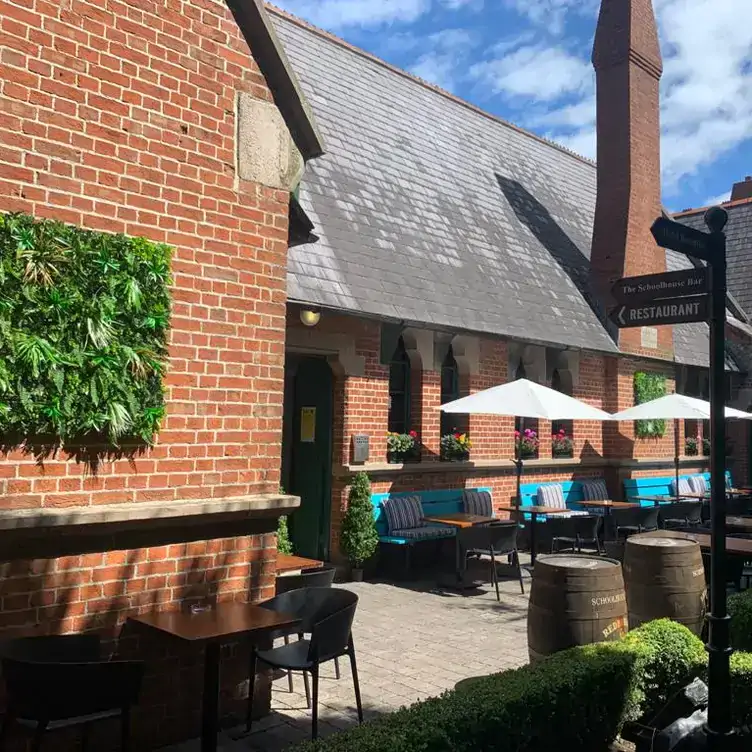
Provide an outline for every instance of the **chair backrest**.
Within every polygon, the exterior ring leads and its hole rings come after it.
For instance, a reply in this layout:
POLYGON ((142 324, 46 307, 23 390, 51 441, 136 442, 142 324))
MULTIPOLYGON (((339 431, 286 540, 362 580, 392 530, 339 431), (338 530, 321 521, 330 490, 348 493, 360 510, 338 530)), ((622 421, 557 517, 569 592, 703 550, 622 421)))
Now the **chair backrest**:
POLYGON ((294 590, 315 587, 331 587, 336 573, 336 568, 332 565, 326 564, 320 568, 313 570, 305 571, 299 574, 278 576, 276 579, 276 593, 279 594, 294 590))
POLYGON ((54 635, 44 635, 15 638, 0 643, 0 657, 39 662, 91 662, 101 660, 100 636, 94 633, 86 634, 54 635))
POLYGON ((605 500, 609 498, 607 487, 604 479, 598 479, 594 480, 581 482, 581 487, 583 498, 583 500, 589 501, 600 500, 605 500))
POLYGON ((323 590, 319 604, 311 619, 311 634, 308 657, 312 661, 323 662, 343 654, 348 646, 351 636, 351 630, 358 600, 357 594, 343 589, 334 588, 323 590))
POLYGON ((616 527, 640 527, 646 530, 657 528, 660 508, 655 506, 649 507, 642 507, 615 509, 611 510, 612 521, 616 527))
POLYGON ((581 539, 593 540, 597 538, 602 517, 599 515, 583 516, 573 517, 576 533, 581 539))
POLYGON ((551 508, 566 509, 566 503, 564 498, 562 486, 559 484, 541 485, 538 489, 537 496, 539 505, 551 508))
POLYGON ((517 522, 511 521, 499 521, 486 525, 466 528, 457 530, 458 544, 465 550, 492 551, 496 554, 510 553, 516 550, 516 543, 519 526, 517 522))
MULTIPOLYGON (((2 656, 2 671, 7 693, 7 709, 16 717, 41 721, 51 721, 76 717, 132 706, 137 703, 144 672, 143 662, 137 661, 101 661, 83 662, 35 660, 13 656, 14 650, 9 650, 2 656)), ((17 654, 30 652, 22 648, 17 654)))
POLYGON ((466 513, 487 517, 493 517, 494 513, 492 499, 490 492, 483 490, 465 489, 463 492, 463 508, 466 513))
POLYGON ((577 531, 577 520, 585 518, 577 515, 557 515, 549 515, 546 520, 546 534, 552 538, 563 537, 576 537, 577 531))
POLYGON ((691 524, 696 524, 700 522, 701 518, 703 501, 680 501, 665 505, 659 509, 660 515, 664 520, 681 521, 691 524))

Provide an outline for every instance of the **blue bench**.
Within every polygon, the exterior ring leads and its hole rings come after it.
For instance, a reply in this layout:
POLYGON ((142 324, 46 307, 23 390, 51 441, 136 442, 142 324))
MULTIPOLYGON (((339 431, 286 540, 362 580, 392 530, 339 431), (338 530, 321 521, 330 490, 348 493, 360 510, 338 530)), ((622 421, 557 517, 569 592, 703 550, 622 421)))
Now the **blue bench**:
MULTIPOLYGON (((668 476, 630 479, 625 479, 623 483, 626 501, 634 501, 636 496, 667 496, 666 501, 661 503, 671 503, 671 484, 675 479, 674 475, 668 476)), ((687 479, 692 476, 702 475, 710 487, 710 473, 694 473, 687 475, 679 475, 680 479, 687 479)), ((651 506, 653 502, 642 500, 639 503, 643 506, 651 506)), ((726 474, 727 482, 731 481, 730 473, 727 470, 726 474)))
MULTIPOLYGON (((563 481, 561 482, 539 483, 524 484, 520 486, 522 507, 538 505, 537 495, 539 486, 554 485, 561 485, 563 494, 567 508, 573 511, 584 511, 584 508, 579 506, 579 502, 584 500, 581 481, 563 481)), ((546 519, 546 515, 537 515, 538 522, 544 522, 546 519)), ((528 513, 524 513, 524 519, 529 521, 532 515, 528 513)))
MULTIPOLYGON (((454 489, 450 490, 430 490, 372 494, 371 500, 374 508, 374 515, 380 542, 388 544, 409 545, 431 539, 423 539, 419 541, 389 535, 387 521, 382 506, 383 502, 391 498, 419 497, 423 511, 425 517, 463 512, 463 489, 454 489)), ((492 493, 490 488, 482 487, 468 490, 486 491, 492 493)))

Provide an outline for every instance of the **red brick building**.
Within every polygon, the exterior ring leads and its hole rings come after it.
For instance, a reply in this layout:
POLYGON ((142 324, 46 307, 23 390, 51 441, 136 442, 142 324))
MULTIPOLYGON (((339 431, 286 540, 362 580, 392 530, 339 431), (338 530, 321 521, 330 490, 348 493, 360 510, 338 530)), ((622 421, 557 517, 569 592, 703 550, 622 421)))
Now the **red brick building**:
MULTIPOLYGON (((513 419, 441 417, 440 403, 525 375, 613 413, 633 405, 635 372, 662 374, 666 389, 707 397, 708 331, 703 324, 615 331, 606 319, 613 281, 621 277, 692 267, 689 258, 657 248, 648 228, 660 213, 659 83, 662 67, 651 0, 624 0, 606 5, 599 20, 593 55, 598 95, 598 165, 520 129, 288 15, 274 11, 276 26, 327 140, 327 153, 309 167, 299 195, 319 240, 290 249, 283 483, 303 501, 291 521, 293 540, 304 554, 338 557, 338 530, 350 477, 366 469, 377 492, 490 486, 497 504, 507 504, 515 489, 513 419), (421 463, 388 464, 385 434, 413 429, 421 436, 421 463), (468 462, 441 462, 440 437, 455 428, 469 432, 473 445, 468 462), (370 459, 354 464, 351 443, 356 433, 369 436, 370 459), (302 441, 303 408, 317 408, 316 440, 302 441), (310 310, 321 316, 317 325, 305 327, 299 314, 310 310)), ((551 425, 541 421, 539 458, 525 463, 526 483, 605 476, 614 497, 621 497, 624 478, 673 474, 674 428, 669 424, 663 438, 637 439, 633 424, 578 424, 567 426, 575 445, 570 459, 552 458, 551 425)), ((729 347, 729 400, 744 407, 745 358, 741 347, 729 347)), ((748 480, 748 426, 729 426, 735 453, 731 463, 735 477, 748 480)), ((683 473, 708 469, 702 455, 681 458, 683 473)), ((702 437, 702 424, 680 425, 679 446, 685 447, 685 434, 702 437)), ((749 333, 736 326, 734 337, 749 343, 749 333)))
MULTIPOLYGON (((167 378, 167 415, 154 448, 133 457, 101 461, 97 472, 65 450, 42 462, 19 447, 0 460, 0 638, 19 632, 44 634, 95 629, 114 638, 128 615, 155 608, 179 608, 192 599, 256 600, 273 594, 277 517, 297 504, 297 499, 279 494, 289 205, 306 160, 321 154, 321 141, 261 3, 253 0, 231 8, 222 0, 147 0, 50 2, 3 0, 0 12, 0 212, 25 212, 96 230, 123 233, 169 244, 173 248, 171 341, 167 378)), ((144 749, 197 734, 200 715, 201 653, 126 631, 117 646, 118 654, 144 656, 148 674, 135 723, 135 748, 144 749)), ((232 652, 223 665, 223 693, 227 701, 240 698, 247 675, 242 655, 232 652)), ((259 699, 269 705, 268 683, 259 699)))

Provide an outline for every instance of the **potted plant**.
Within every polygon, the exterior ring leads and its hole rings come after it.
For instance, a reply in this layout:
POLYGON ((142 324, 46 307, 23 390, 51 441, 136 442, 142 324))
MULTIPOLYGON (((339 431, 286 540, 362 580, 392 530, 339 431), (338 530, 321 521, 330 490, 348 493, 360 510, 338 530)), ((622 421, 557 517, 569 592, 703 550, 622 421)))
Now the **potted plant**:
POLYGON ((289 531, 286 516, 281 516, 278 521, 277 536, 277 550, 279 554, 284 554, 289 555, 293 554, 293 547, 289 535, 289 531))
POLYGON ((342 551, 350 562, 353 581, 359 581, 363 580, 363 565, 376 551, 379 540, 371 497, 371 485, 368 475, 364 472, 359 472, 355 476, 349 490, 347 507, 342 522, 340 538, 342 551))
POLYGON ((517 454, 521 459, 532 459, 537 457, 539 442, 536 431, 526 428, 523 432, 515 431, 515 447, 517 454))
POLYGON ((442 436, 440 442, 440 459, 444 461, 465 461, 469 459, 469 450, 473 447, 468 434, 456 432, 442 436))
POLYGON ((561 428, 557 433, 552 434, 552 456, 555 458, 569 458, 573 457, 574 451, 574 444, 572 438, 567 435, 565 429, 561 428))
POLYGON ((419 445, 417 432, 412 430, 407 433, 401 433, 387 432, 387 461, 392 464, 419 460, 419 445))
POLYGON ((685 437, 685 456, 697 456, 699 447, 698 443, 698 439, 695 437, 685 437))
POLYGON ((711 447, 710 443, 710 439, 706 437, 703 437, 702 442, 702 452, 703 456, 709 456, 711 447))

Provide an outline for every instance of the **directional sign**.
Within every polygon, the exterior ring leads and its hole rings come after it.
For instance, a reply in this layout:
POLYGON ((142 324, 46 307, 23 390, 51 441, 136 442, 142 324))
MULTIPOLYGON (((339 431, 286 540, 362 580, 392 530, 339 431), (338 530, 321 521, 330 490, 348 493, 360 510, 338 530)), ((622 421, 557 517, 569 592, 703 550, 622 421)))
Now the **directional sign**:
POLYGON ((651 228, 651 233, 659 246, 704 260, 711 260, 711 236, 708 234, 663 217, 655 220, 651 228))
POLYGON ((673 298, 707 293, 710 289, 710 278, 707 267, 665 273, 623 278, 614 283, 612 290, 615 300, 620 303, 634 303, 665 298, 673 298))
POLYGON ((661 300, 641 305, 620 305, 610 311, 610 319, 620 328, 679 324, 683 323, 708 321, 710 308, 708 295, 687 298, 676 298, 661 300))

